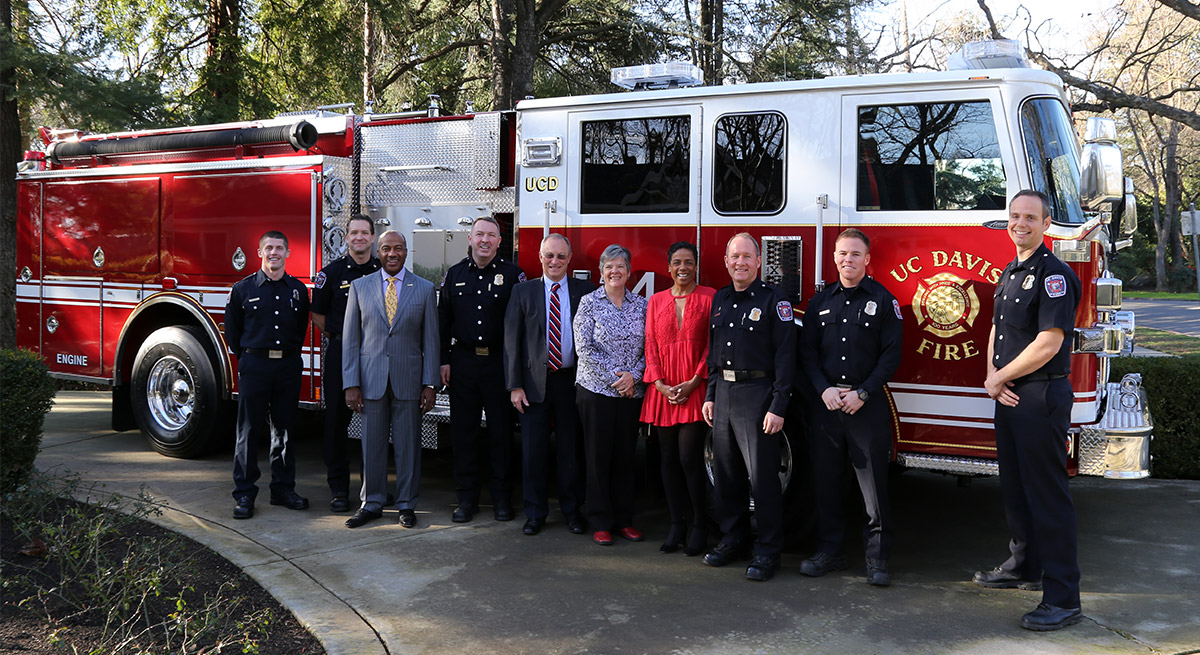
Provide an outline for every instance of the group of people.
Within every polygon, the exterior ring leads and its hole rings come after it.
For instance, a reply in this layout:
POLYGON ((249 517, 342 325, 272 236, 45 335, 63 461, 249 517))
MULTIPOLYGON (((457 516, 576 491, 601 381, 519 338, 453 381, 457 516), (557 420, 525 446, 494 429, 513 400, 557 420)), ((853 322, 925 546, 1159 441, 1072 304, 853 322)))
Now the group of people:
MULTIPOLYGON (((836 238, 833 258, 839 277, 810 300, 801 322, 784 293, 758 279, 762 256, 756 239, 743 232, 727 242, 723 261, 731 282, 718 291, 698 284, 698 251, 692 243, 673 243, 666 252, 671 287, 646 299, 626 288, 632 267, 630 250, 613 243, 599 257, 599 286, 567 275, 573 251, 566 236, 550 233, 540 244, 541 277, 532 281, 498 254, 501 226, 488 216, 474 220, 468 256, 448 270, 437 299, 433 284, 404 269, 408 246, 399 232, 383 232, 373 257, 374 222, 358 214, 348 223, 348 255, 324 268, 313 282, 312 321, 324 337, 325 458, 333 512, 350 512, 346 429, 352 412, 362 413, 362 483, 358 506, 345 525, 352 529, 381 518, 383 506, 395 503, 400 526, 413 528, 420 487, 420 416, 433 407, 435 384, 449 387, 456 505, 450 520, 467 523, 479 512, 485 460, 495 520, 513 520, 514 463, 510 407, 520 420, 524 535, 537 535, 547 526, 551 471, 566 527, 602 545, 645 538, 634 525, 634 453, 640 421, 656 431, 670 525, 660 551, 700 555, 712 567, 752 554, 745 577, 763 582, 775 576, 784 544, 784 502, 778 467, 789 403, 804 402, 808 424, 795 430, 807 436, 818 523, 816 552, 799 567, 809 577, 847 568, 843 472, 852 468, 869 518, 863 530, 866 582, 888 586, 894 529, 886 488, 892 443, 892 407, 885 386, 901 363, 903 320, 900 303, 868 274, 871 241, 860 229, 847 229, 836 238), (719 540, 709 549, 704 441, 712 427, 713 503, 719 540), (396 494, 390 499, 386 486, 388 441, 395 450, 396 494)), ((1044 602, 1022 619, 1023 628, 1051 631, 1080 620, 1074 512, 1067 486, 1064 445, 1070 416, 1069 339, 1080 292, 1079 279, 1042 244, 1051 209, 1044 194, 1024 190, 1011 199, 1008 231, 1018 251, 998 284, 985 387, 996 402, 997 449, 1011 538, 1009 561, 974 578, 983 587, 1044 588, 1044 602)), ((226 311, 226 340, 239 361, 238 437, 234 468, 235 519, 252 517, 257 487, 256 443, 269 434, 271 446, 271 504, 305 510, 309 501, 295 493, 294 463, 286 439, 300 388, 300 349, 308 323, 309 301, 304 285, 283 271, 288 252, 286 236, 268 231, 259 242, 262 269, 234 286, 226 311)))

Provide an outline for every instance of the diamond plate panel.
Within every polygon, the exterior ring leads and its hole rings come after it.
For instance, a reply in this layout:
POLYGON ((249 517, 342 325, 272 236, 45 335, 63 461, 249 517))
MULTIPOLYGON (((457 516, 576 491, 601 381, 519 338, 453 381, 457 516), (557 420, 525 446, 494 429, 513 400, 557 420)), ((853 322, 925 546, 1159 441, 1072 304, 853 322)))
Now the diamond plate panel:
MULTIPOLYGON (((494 171, 495 182, 484 185, 477 182, 477 175, 490 175, 486 162, 495 168, 498 164, 498 153, 491 150, 482 152, 477 151, 490 128, 486 127, 488 114, 477 114, 470 120, 429 121, 377 126, 364 125, 361 131, 363 147, 362 163, 363 205, 377 208, 391 205, 474 204, 490 202, 495 212, 511 213, 515 207, 515 189, 479 190, 480 186, 498 186, 499 170, 494 171), (380 169, 396 167, 409 169, 386 171, 380 169), (479 128, 480 137, 474 124, 478 121, 485 127, 479 128), (486 164, 477 172, 481 159, 486 164)), ((499 148, 499 116, 495 120, 495 144, 487 147, 494 149, 499 148)))
POLYGON ((802 256, 802 238, 798 236, 764 236, 762 240, 763 255, 762 260, 762 277, 765 282, 776 287, 795 303, 800 295, 802 256))
POLYGON ((999 466, 997 460, 977 458, 919 454, 901 453, 896 458, 901 465, 911 468, 945 472, 955 474, 978 475, 999 475, 999 466))
POLYGON ((500 157, 501 115, 497 113, 478 114, 471 122, 473 129, 475 143, 474 186, 478 189, 495 189, 501 186, 499 162, 500 157))
POLYGON ((1082 426, 1078 439, 1077 461, 1078 473, 1084 475, 1103 476, 1106 469, 1107 436, 1099 424, 1082 426))

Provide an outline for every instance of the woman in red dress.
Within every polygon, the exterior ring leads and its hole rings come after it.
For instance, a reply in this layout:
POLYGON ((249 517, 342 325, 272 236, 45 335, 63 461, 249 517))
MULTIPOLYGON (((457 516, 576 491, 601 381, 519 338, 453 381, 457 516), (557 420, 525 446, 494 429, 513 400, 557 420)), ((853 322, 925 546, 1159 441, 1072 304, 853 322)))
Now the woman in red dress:
POLYGON ((706 392, 709 319, 714 289, 698 285, 697 249, 693 244, 678 241, 668 249, 668 270, 673 282, 673 288, 654 294, 650 299, 646 313, 644 381, 649 385, 642 408, 641 421, 656 426, 661 452, 661 472, 672 525, 660 551, 670 553, 683 547, 688 556, 699 554, 707 546, 707 534, 704 526, 706 485, 703 452, 707 427, 700 414, 706 392))

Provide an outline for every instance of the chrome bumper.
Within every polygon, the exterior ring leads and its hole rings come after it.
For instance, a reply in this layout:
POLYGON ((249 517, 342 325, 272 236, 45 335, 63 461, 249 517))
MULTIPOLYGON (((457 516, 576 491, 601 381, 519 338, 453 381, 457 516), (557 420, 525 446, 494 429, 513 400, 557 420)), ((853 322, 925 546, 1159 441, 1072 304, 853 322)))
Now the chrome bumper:
POLYGON ((1151 460, 1150 451, 1153 428, 1146 393, 1141 384, 1141 374, 1127 374, 1120 383, 1106 384, 1105 410, 1099 422, 1081 427, 1078 437, 1077 463, 1079 474, 1101 476, 1112 479, 1139 479, 1149 477, 1151 460))

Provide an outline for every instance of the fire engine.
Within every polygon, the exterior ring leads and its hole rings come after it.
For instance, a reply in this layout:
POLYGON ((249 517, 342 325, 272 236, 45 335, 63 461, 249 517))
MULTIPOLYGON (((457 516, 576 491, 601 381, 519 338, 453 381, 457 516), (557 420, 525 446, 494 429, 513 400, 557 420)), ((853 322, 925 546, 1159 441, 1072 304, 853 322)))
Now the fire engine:
MULTIPOLYGON (((722 257, 726 241, 739 231, 752 233, 763 246, 762 278, 789 293, 798 309, 836 275, 829 256, 837 233, 850 226, 863 229, 873 243, 870 273, 900 299, 905 326, 903 365, 887 388, 896 464, 966 476, 997 473, 991 402, 982 387, 995 284, 1014 250, 1005 230, 1007 198, 1024 187, 1042 190, 1052 199, 1054 223, 1047 235, 1056 254, 1072 266, 1085 286, 1076 319, 1071 381, 1076 393, 1069 444, 1071 472, 1126 479, 1148 476, 1152 425, 1139 375, 1109 382, 1109 357, 1131 352, 1134 329, 1133 313, 1120 311, 1122 283, 1108 272, 1107 262, 1136 230, 1135 204, 1110 119, 1088 119, 1081 149, 1061 79, 1028 67, 1010 42, 969 45, 953 70, 703 87, 696 68, 678 63, 616 69, 612 80, 630 91, 577 97, 523 100, 511 111, 441 115, 434 96, 427 111, 356 115, 337 105, 262 121, 102 135, 43 130, 45 150, 27 153, 18 176, 18 344, 41 353, 57 377, 111 384, 114 429, 140 428, 160 453, 190 457, 211 446, 236 390, 236 363, 221 334, 228 287, 256 268, 257 237, 269 228, 283 230, 292 241, 288 272, 309 283, 323 265, 344 253, 344 230, 351 212, 360 211, 409 238, 411 270, 435 282, 466 252, 466 235, 475 216, 495 216, 504 227, 502 251, 533 277, 539 271, 538 244, 550 231, 565 234, 573 243, 572 275, 596 278, 599 253, 615 241, 632 250, 634 291, 648 295, 664 287, 666 245, 683 239, 699 245, 701 283, 716 287, 727 283, 722 257)), ((311 335, 305 347, 303 406, 320 406, 320 340, 311 335)), ((792 456, 786 451, 780 476, 791 477, 792 456)))

